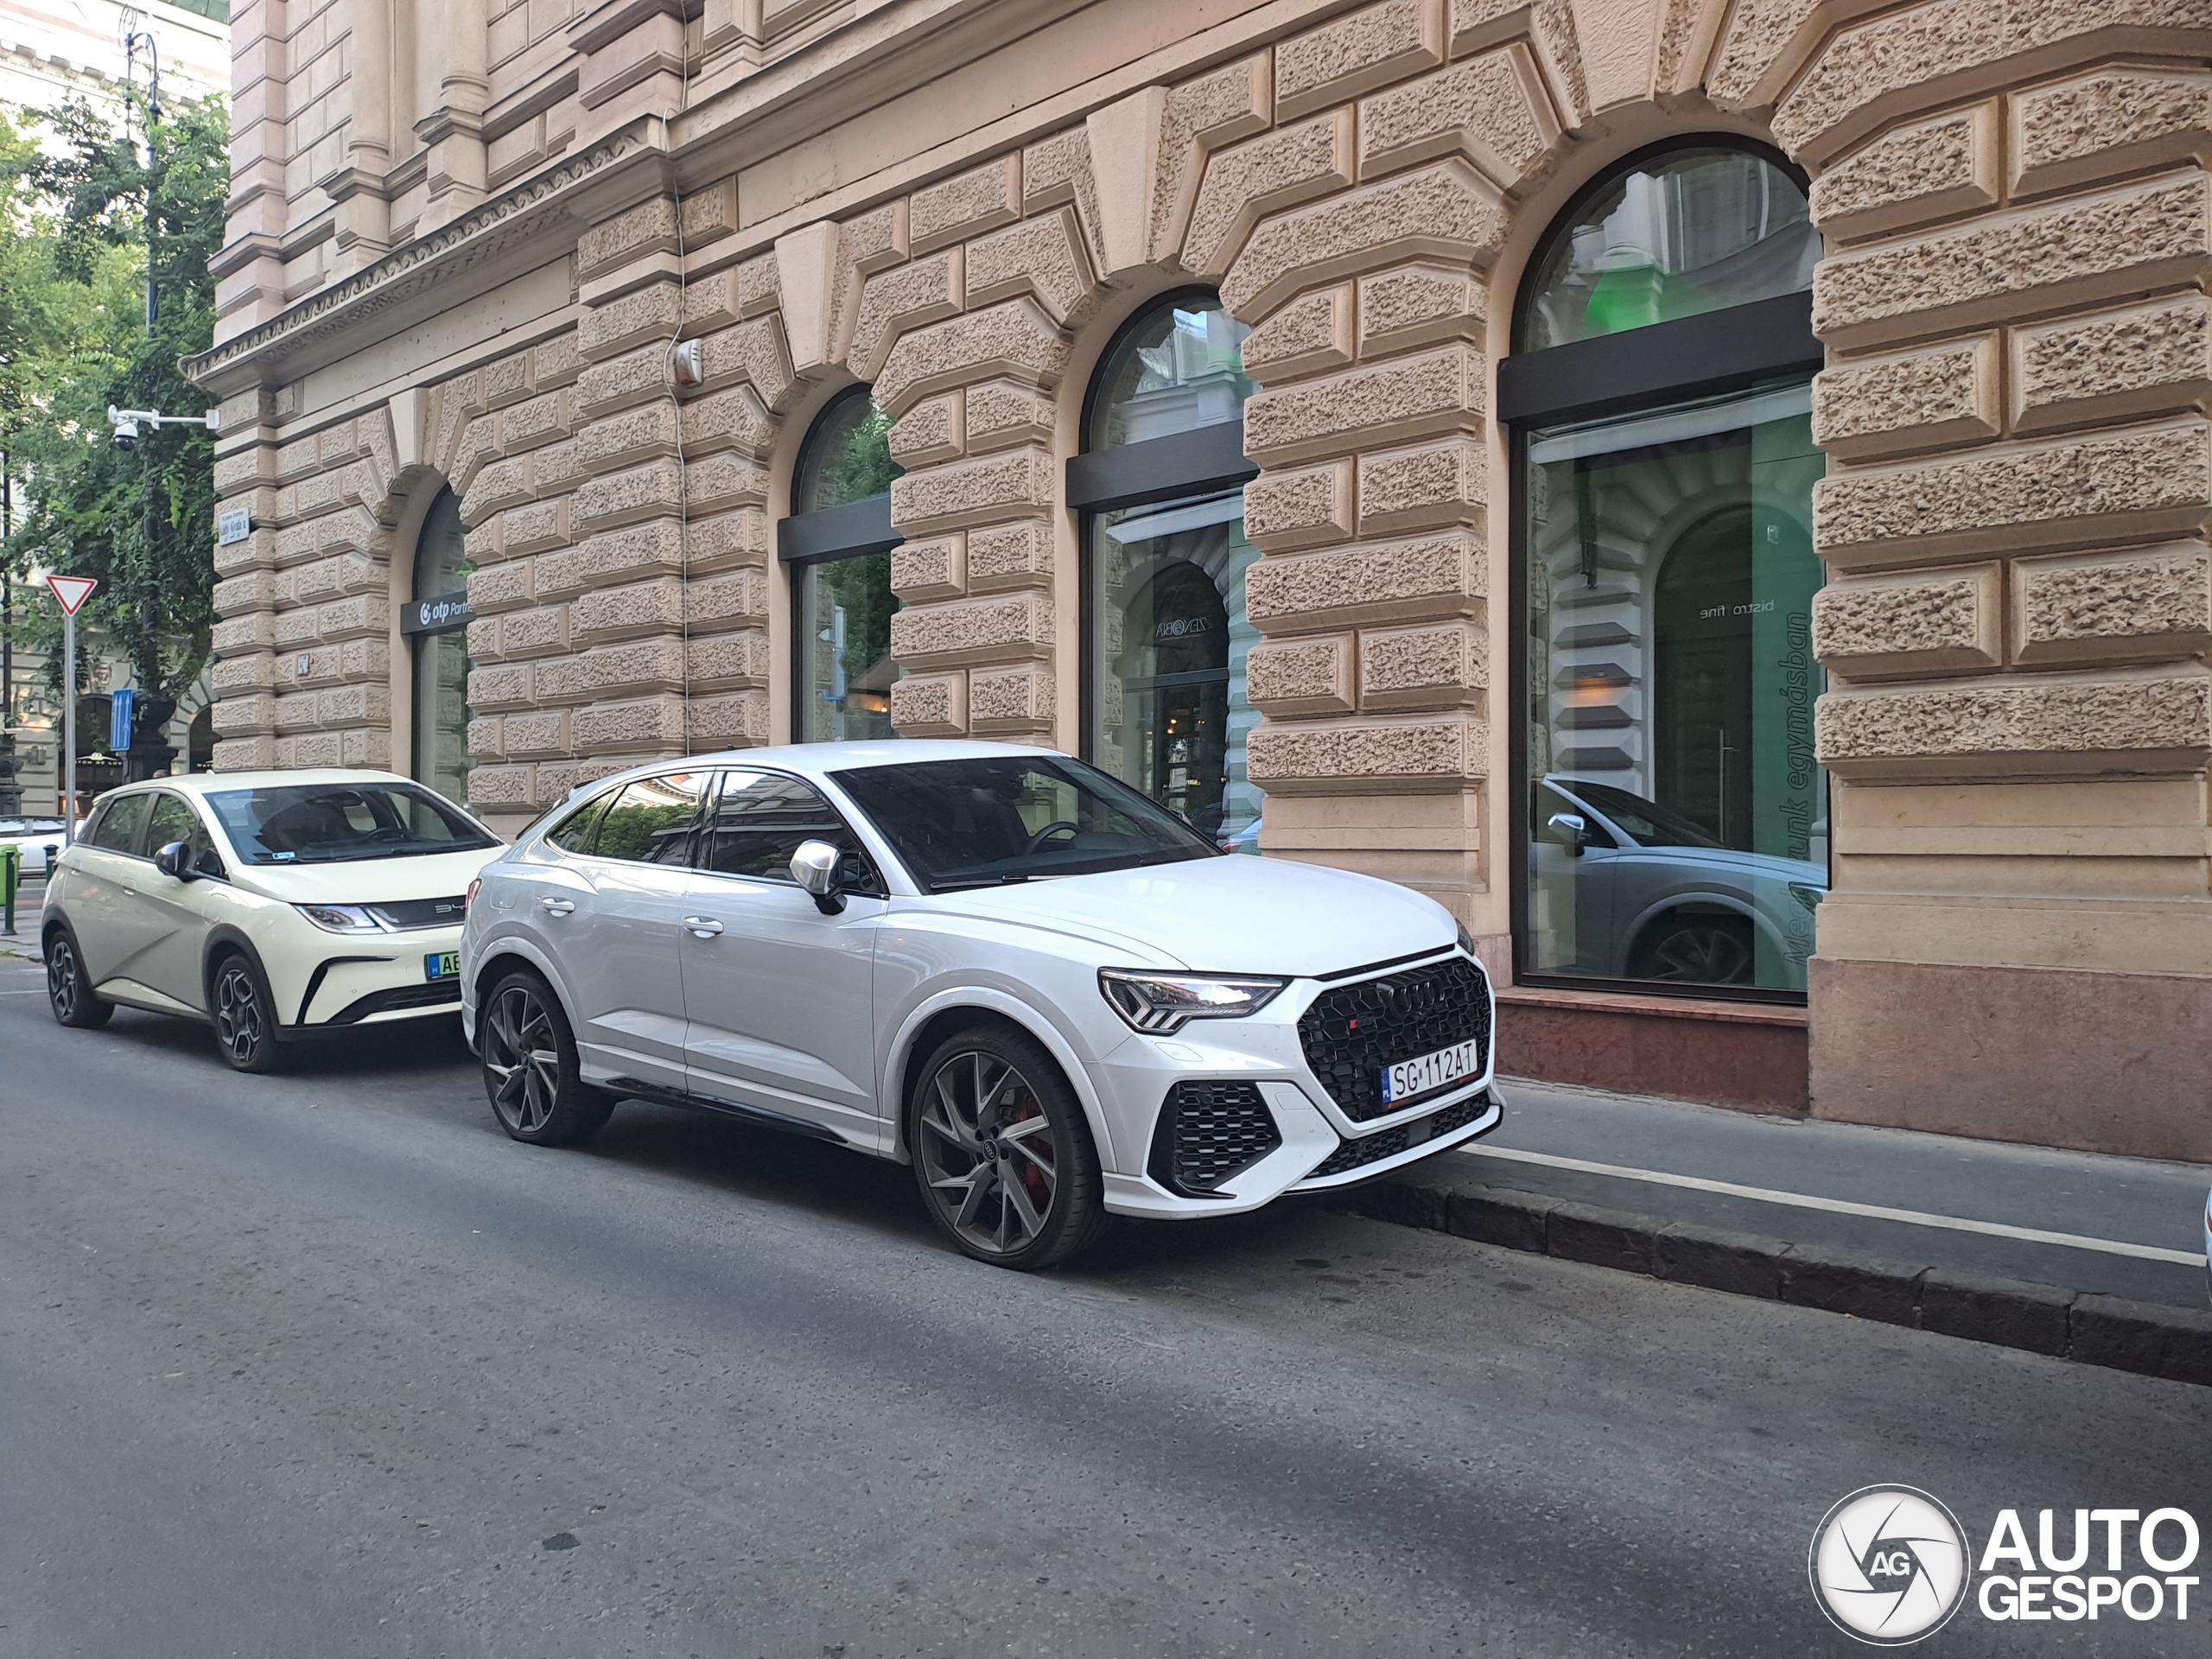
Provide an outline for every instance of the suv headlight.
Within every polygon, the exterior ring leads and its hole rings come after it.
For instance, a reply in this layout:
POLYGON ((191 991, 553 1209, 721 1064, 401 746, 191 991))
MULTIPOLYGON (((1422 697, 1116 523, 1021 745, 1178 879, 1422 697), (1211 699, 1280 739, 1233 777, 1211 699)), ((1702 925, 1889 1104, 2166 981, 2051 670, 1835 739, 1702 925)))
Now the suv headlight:
POLYGON ((317 926, 334 932, 346 934, 378 933, 385 931, 378 921, 365 909, 360 906, 340 905, 297 905, 294 907, 317 926))
POLYGON ((1174 974, 1104 969, 1098 971, 1101 993, 1131 1028, 1150 1034, 1170 1034, 1192 1018, 1243 1018, 1260 1010, 1286 987, 1287 980, 1259 976, 1174 974))

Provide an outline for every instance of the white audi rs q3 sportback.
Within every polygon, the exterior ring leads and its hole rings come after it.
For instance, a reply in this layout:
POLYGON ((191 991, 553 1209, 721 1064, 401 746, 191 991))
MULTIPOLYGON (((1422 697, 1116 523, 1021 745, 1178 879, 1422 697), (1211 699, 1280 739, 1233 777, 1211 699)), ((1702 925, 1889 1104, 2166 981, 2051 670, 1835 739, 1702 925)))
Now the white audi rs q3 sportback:
POLYGON ((226 1060, 241 1071, 269 1071, 289 1039, 372 1024, 452 1014, 460 999, 459 950, 467 887, 500 842, 468 814, 415 783, 379 771, 299 771, 194 774, 118 789, 101 798, 79 841, 62 854, 46 896, 40 930, 51 1009, 66 1027, 102 1027, 116 1004, 208 1020, 226 1060))
POLYGON ((1093 1239, 1109 1214, 1181 1218, 1222 1215, 1368 1179, 1482 1135, 1502 1117, 1491 1085, 1493 995, 1465 931, 1435 902, 1382 880, 1273 859, 1226 856, 1181 819, 1091 766, 1049 751, 974 741, 904 741, 751 750, 645 766, 579 791, 484 869, 462 938, 463 1014, 499 1122, 518 1141, 556 1144, 594 1134, 620 1097, 701 1106, 912 1164, 931 1213, 958 1248, 985 1262, 1033 1268, 1063 1260, 1093 1239))

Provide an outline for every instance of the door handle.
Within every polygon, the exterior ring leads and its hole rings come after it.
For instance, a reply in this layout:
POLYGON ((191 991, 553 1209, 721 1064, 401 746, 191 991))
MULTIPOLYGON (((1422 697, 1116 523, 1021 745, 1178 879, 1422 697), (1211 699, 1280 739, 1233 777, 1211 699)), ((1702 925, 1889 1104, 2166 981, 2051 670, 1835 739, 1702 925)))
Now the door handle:
POLYGON ((557 917, 569 915, 576 908, 574 901, 564 899, 544 897, 540 899, 541 906, 550 914, 557 917))
POLYGON ((719 936, 723 931, 723 925, 716 919, 696 916, 683 918, 682 925, 689 930, 697 938, 703 939, 719 936))

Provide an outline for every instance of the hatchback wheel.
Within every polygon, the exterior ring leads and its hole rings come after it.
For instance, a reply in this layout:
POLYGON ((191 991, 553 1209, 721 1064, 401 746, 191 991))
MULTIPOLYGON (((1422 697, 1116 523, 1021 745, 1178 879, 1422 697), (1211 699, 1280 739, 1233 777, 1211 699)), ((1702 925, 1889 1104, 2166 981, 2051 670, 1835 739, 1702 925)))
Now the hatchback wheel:
POLYGON ((479 1045, 486 1092, 500 1125, 512 1138, 533 1145, 560 1145, 582 1141, 603 1128, 613 1108, 613 1098, 580 1080, 576 1047, 568 1022, 550 988, 535 974, 518 970, 499 980, 485 1000, 480 1019, 479 1045))
POLYGON ((213 990, 213 1022, 223 1058, 233 1069, 247 1073, 267 1073, 277 1068, 278 1051, 272 1002, 259 976, 244 956, 232 953, 217 966, 213 990))
POLYGON ((933 1217, 957 1247, 976 1259, 1014 1268, 1035 1269, 1062 1262, 1093 1243, 1106 1224, 1098 1158, 1079 1103, 1052 1057, 1033 1040, 1004 1027, 980 1025, 961 1032, 939 1046, 925 1065, 909 1109, 908 1141, 918 1183, 933 1217))
POLYGON ((92 1029, 105 1026, 113 1013, 113 1006, 94 995, 73 937, 64 928, 57 928, 45 941, 44 957, 50 1007, 57 1021, 67 1027, 92 1029))

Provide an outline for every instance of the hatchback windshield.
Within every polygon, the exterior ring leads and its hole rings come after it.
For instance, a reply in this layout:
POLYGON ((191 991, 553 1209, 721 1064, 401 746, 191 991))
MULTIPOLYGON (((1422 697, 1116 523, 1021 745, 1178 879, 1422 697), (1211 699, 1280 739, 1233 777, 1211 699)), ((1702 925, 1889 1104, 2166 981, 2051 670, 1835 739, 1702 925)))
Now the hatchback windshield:
POLYGON ((423 855, 495 847, 498 842, 456 810, 425 789, 397 782, 391 784, 334 783, 277 785, 210 792, 206 798, 244 862, 264 866, 423 855))
POLYGON ((1052 876, 1096 873, 1218 855, 1217 849, 1188 825, 1145 797, 1088 766, 1058 756, 976 758, 878 766, 833 773, 837 783, 870 818, 922 886, 938 892, 1052 876))

